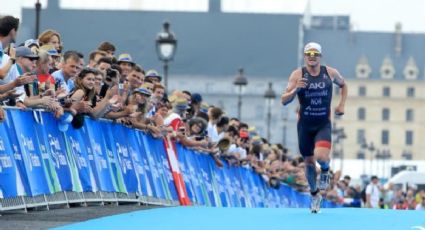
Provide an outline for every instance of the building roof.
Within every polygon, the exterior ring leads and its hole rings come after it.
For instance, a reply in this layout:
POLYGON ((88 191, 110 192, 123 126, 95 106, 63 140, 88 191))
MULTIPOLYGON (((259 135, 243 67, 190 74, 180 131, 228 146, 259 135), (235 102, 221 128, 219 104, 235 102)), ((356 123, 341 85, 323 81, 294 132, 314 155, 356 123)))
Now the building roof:
POLYGON ((355 32, 336 30, 320 30, 312 29, 305 32, 305 41, 314 41, 322 44, 323 58, 324 62, 329 65, 338 69, 342 75, 348 78, 356 78, 355 69, 360 57, 365 56, 372 70, 370 77, 372 79, 379 79, 381 66, 385 57, 390 57, 395 68, 395 75, 394 79, 399 80, 404 80, 403 72, 409 58, 413 57, 419 70, 419 74, 418 79, 424 79, 425 55, 425 34, 402 33, 401 51, 399 56, 395 49, 395 33, 369 32, 355 32))
MULTIPOLYGON (((153 68, 161 70, 161 63, 157 57, 154 41, 158 32, 162 29, 162 23, 167 19, 171 24, 171 29, 175 34, 178 40, 178 46, 175 59, 170 65, 170 74, 205 75, 234 76, 239 67, 244 67, 247 74, 253 76, 287 77, 297 64, 300 15, 255 14, 225 13, 214 11, 205 13, 193 12, 128 11, 58 9, 54 4, 50 5, 41 14, 41 30, 52 28, 61 33, 65 50, 70 49, 78 50, 87 54, 96 48, 101 41, 111 41, 118 49, 116 53, 130 53, 135 61, 147 69, 153 68)), ((34 9, 24 9, 22 24, 18 40, 24 40, 33 36, 35 30, 34 25, 35 14, 34 9)))

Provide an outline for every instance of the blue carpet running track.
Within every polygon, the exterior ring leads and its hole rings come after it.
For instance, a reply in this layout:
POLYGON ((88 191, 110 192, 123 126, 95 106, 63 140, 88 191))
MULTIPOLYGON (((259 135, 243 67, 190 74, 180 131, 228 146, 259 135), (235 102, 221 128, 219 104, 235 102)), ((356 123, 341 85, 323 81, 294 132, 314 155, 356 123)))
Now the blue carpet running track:
POLYGON ((171 208, 161 208, 134 212, 91 220, 84 222, 64 226, 55 229, 111 229, 116 230, 133 229, 166 230, 170 229, 175 230, 249 230, 304 230, 352 230, 425 230, 425 211, 411 211, 368 209, 340 208, 330 209, 322 209, 320 213, 316 214, 311 214, 308 209, 300 208, 220 208, 198 207, 173 207, 171 208))

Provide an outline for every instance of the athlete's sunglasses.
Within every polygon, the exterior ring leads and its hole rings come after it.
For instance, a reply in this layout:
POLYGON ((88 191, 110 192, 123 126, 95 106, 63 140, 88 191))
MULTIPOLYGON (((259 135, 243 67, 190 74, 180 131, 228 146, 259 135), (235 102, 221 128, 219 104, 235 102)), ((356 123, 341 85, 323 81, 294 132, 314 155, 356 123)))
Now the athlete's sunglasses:
POLYGON ((321 55, 321 53, 316 51, 306 51, 305 53, 304 51, 304 56, 311 57, 320 57, 321 55))

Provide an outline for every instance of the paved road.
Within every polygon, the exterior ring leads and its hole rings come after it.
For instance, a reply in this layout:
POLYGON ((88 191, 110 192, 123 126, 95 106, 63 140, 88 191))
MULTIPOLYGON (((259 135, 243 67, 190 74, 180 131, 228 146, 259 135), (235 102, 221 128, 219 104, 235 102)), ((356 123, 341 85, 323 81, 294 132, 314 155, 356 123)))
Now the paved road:
POLYGON ((27 230, 46 229, 84 221, 105 216, 123 213, 154 208, 158 208, 159 206, 150 205, 148 206, 140 206, 133 204, 127 204, 121 205, 117 206, 113 205, 80 207, 73 207, 69 208, 59 207, 49 211, 43 210, 32 210, 27 213, 19 212, 11 212, 3 213, 0 217, 0 230, 7 230, 12 229, 27 230))

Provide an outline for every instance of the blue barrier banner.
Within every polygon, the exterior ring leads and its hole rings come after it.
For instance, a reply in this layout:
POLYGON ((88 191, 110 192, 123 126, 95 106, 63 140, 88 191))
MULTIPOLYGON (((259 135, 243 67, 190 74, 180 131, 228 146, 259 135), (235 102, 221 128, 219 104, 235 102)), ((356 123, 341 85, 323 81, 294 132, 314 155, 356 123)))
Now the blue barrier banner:
POLYGON ((25 195, 25 190, 21 174, 18 168, 17 163, 18 159, 22 159, 21 154, 18 153, 17 145, 12 145, 9 137, 11 133, 12 128, 9 128, 11 124, 11 119, 6 119, 6 121, 0 123, 0 198, 10 198, 25 195))
MULTIPOLYGON (((168 200, 172 200, 169 184, 169 177, 172 177, 171 174, 167 175, 165 171, 164 165, 165 163, 168 167, 168 163, 165 154, 164 156, 165 151, 163 145, 163 140, 161 139, 156 139, 152 137, 149 133, 146 137, 148 141, 151 155, 153 160, 154 167, 156 168, 158 175, 159 186, 160 186, 163 193, 163 197, 161 198, 168 200)), ((174 187, 173 183, 171 187, 174 187)))
POLYGON ((245 169, 242 167, 234 167, 231 171, 231 177, 235 179, 232 179, 235 181, 234 184, 236 186, 236 190, 238 199, 238 202, 235 202, 240 204, 240 207, 247 207, 247 200, 245 191, 243 185, 244 180, 242 180, 241 175, 241 171, 245 169))
MULTIPOLYGON (((52 193, 61 192, 62 190, 61 181, 58 173, 55 166, 55 161, 54 154, 56 151, 60 151, 61 148, 59 140, 58 140, 53 137, 57 137, 58 133, 52 134, 47 131, 53 129, 57 129, 56 120, 52 114, 48 113, 40 112, 35 113, 39 122, 34 122, 35 134, 36 134, 44 164, 44 168, 46 177, 50 192, 52 193)), ((68 166, 67 161, 63 160, 67 169, 68 166)), ((65 181, 69 182, 70 180, 65 181)))
POLYGON ((78 171, 73 173, 78 173, 78 176, 74 174, 74 178, 79 178, 73 184, 73 191, 80 192, 96 192, 97 188, 96 184, 92 170, 90 166, 90 162, 87 148, 84 139, 85 136, 81 129, 77 130, 70 128, 66 133, 65 141, 67 148, 68 154, 71 164, 78 171))
POLYGON ((126 137, 128 141, 128 149, 130 157, 131 160, 134 168, 134 172, 137 180, 137 192, 139 195, 146 196, 152 196, 152 192, 145 168, 144 161, 147 159, 142 158, 142 154, 140 152, 142 151, 138 142, 136 139, 136 134, 134 129, 126 129, 126 137))
POLYGON ((252 178, 253 180, 254 190, 256 194, 256 199, 257 206, 255 207, 265 207, 264 201, 266 200, 265 198, 265 194, 264 192, 268 189, 264 181, 259 174, 255 173, 252 173, 253 177, 252 178))
POLYGON ((205 191, 201 182, 199 174, 197 172, 199 167, 196 159, 198 154, 194 152, 190 152, 190 151, 184 148, 181 149, 185 150, 185 151, 181 153, 179 151, 179 155, 184 155, 188 169, 188 171, 191 183, 193 188, 194 194, 196 196, 196 200, 199 205, 207 205, 207 198, 205 194, 205 191))
POLYGON ((231 207, 241 207, 240 198, 241 191, 238 191, 242 189, 240 185, 241 185, 239 177, 237 177, 235 167, 227 164, 226 162, 225 165, 221 171, 222 171, 222 176, 224 180, 224 188, 225 186, 227 193, 228 191, 229 204, 230 202, 231 207))
POLYGON ((156 159, 156 155, 152 148, 154 144, 153 142, 153 138, 148 136, 149 135, 141 135, 142 139, 144 143, 145 151, 146 156, 149 167, 152 174, 152 184, 154 188, 155 192, 155 197, 163 199, 166 199, 166 195, 164 190, 162 178, 161 177, 156 159))
MULTIPOLYGON (((223 168, 218 168, 210 155, 200 153, 177 144, 174 149, 167 147, 172 145, 143 132, 108 122, 85 119, 85 125, 76 131, 71 125, 65 133, 58 130, 58 122, 51 113, 35 111, 7 110, 7 118, 5 122, 0 123, 0 198, 8 198, 20 196, 32 196, 63 191, 92 192, 100 191, 111 192, 134 192, 140 195, 166 200, 180 201, 181 197, 176 188, 175 173, 181 174, 177 180, 186 189, 188 201, 198 205, 225 207, 309 207, 310 195, 298 192, 284 183, 277 189, 270 188, 262 177, 249 168, 232 166, 225 162, 223 168), (174 154, 174 150, 178 160, 173 159, 172 169, 170 165, 170 153, 174 154)), ((329 208, 340 207, 334 203, 325 200, 322 205, 329 208)))
POLYGON ((37 138, 34 128, 33 123, 29 122, 34 120, 32 111, 28 111, 8 110, 8 115, 7 119, 12 120, 15 133, 17 140, 18 148, 21 154, 23 161, 28 184, 25 188, 27 195, 34 196, 44 194, 49 194, 50 192, 45 173, 43 166, 43 162, 37 138))
POLYGON ((234 207, 234 206, 231 202, 229 195, 231 192, 227 186, 225 174, 227 170, 228 166, 226 162, 223 162, 223 168, 218 170, 214 170, 214 167, 211 167, 211 173, 213 176, 214 186, 217 191, 222 206, 225 207, 234 207))
POLYGON ((113 184, 111 173, 112 170, 110 168, 107 151, 101 131, 101 127, 100 123, 95 121, 91 119, 85 119, 85 124, 82 128, 86 128, 86 139, 84 139, 90 143, 85 142, 87 147, 91 146, 89 151, 88 149, 90 164, 97 177, 99 184, 99 190, 107 192, 117 192, 113 184))
POLYGON ((100 122, 100 127, 103 135, 105 147, 107 154, 107 159, 109 166, 110 172, 110 176, 112 180, 114 187, 114 191, 119 192, 125 193, 127 192, 124 181, 121 169, 122 169, 118 159, 117 149, 117 145, 115 141, 119 137, 115 136, 115 140, 113 134, 117 132, 110 127, 117 126, 108 122, 100 122))
POLYGON ((141 131, 136 130, 134 133, 135 134, 135 138, 137 142, 137 146, 139 146, 139 152, 138 152, 140 156, 142 166, 144 170, 144 175, 143 173, 146 183, 144 187, 142 183, 142 190, 146 193, 143 193, 147 196, 152 197, 158 197, 155 186, 153 172, 150 166, 149 161, 148 155, 146 153, 146 147, 147 143, 145 143, 145 138, 142 138, 146 135, 141 131))
POLYGON ((209 206, 213 206, 214 207, 218 205, 217 203, 212 185, 212 177, 210 172, 208 160, 212 160, 208 158, 210 157, 208 156, 203 154, 199 154, 198 156, 198 160, 200 169, 200 174, 202 177, 202 181, 205 187, 208 198, 210 203, 209 206))
POLYGON ((136 174, 135 166, 133 162, 132 157, 130 150, 131 149, 131 145, 128 138, 128 134, 130 133, 130 129, 121 125, 112 124, 112 134, 115 139, 116 143, 116 151, 119 163, 121 167, 122 174, 127 192, 135 193, 138 192, 138 188, 139 186, 138 182, 138 178, 136 174))

